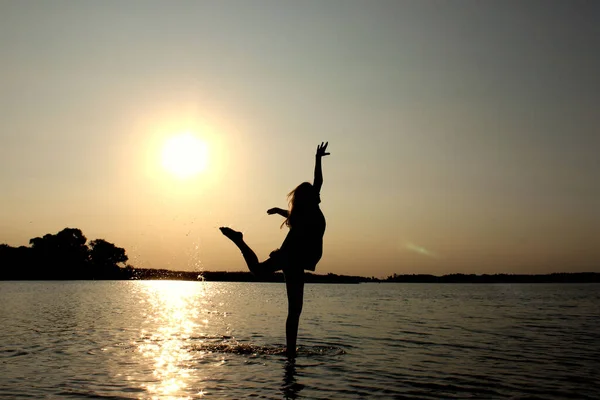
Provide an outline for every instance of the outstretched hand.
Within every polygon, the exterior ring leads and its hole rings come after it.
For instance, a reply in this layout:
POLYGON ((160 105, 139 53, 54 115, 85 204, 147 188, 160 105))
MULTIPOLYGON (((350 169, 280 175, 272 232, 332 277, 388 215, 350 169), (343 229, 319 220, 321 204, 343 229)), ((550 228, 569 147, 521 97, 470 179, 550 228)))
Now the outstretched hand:
POLYGON ((267 214, 271 215, 276 214, 277 214, 279 210, 280 209, 276 207, 274 208, 270 208, 272 209, 267 210, 267 214))
POLYGON ((328 142, 323 143, 323 141, 321 144, 317 146, 316 156, 319 157, 330 155, 330 153, 326 152, 327 146, 328 146, 328 142))

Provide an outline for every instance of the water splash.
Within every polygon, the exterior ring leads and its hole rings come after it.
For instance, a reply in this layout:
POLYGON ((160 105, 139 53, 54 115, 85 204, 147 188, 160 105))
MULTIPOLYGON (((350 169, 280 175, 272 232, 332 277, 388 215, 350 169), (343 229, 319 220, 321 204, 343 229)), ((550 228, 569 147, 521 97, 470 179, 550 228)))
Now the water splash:
MULTIPOLYGON (((249 343, 242 343, 235 341, 230 341, 227 340, 215 342, 216 341, 204 342, 197 344, 193 344, 189 347, 191 351, 210 353, 219 353, 243 355, 264 356, 280 355, 285 356, 286 350, 285 345, 257 345, 249 343)), ((297 357, 329 356, 342 355, 347 353, 342 348, 333 346, 299 346, 297 350, 297 357)))

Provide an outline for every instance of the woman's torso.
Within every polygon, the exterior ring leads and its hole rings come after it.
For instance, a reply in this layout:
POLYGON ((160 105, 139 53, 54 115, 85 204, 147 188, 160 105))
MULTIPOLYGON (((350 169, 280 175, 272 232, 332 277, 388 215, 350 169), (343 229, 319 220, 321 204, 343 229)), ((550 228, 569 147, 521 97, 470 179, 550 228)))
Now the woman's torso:
POLYGON ((322 255, 323 249, 323 238, 326 227, 326 221, 321 209, 317 208, 301 215, 294 219, 289 232, 281 248, 289 254, 294 262, 301 264, 302 268, 314 271, 316 266, 322 255))

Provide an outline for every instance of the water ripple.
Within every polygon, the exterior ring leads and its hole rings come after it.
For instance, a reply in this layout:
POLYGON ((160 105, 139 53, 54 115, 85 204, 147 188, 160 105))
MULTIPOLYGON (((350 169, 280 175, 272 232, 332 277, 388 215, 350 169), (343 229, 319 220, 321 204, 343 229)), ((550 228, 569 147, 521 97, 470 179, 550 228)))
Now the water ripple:
POLYGON ((96 398, 121 399, 174 398, 349 399, 360 398, 403 399, 475 398, 490 399, 594 399, 600 391, 597 361, 600 357, 600 344, 596 338, 600 328, 599 285, 423 285, 415 284, 307 285, 305 309, 300 326, 299 356, 293 364, 284 357, 285 287, 277 284, 195 283, 191 282, 3 282, 0 289, 2 338, 0 349, 0 398, 96 398))

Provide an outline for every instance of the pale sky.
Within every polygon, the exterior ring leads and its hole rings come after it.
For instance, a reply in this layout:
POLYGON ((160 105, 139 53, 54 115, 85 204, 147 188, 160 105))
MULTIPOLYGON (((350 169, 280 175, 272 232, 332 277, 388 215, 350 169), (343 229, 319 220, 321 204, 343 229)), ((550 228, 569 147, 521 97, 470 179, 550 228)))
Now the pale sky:
POLYGON ((81 229, 88 239, 103 238, 125 248, 133 266, 185 270, 245 270, 239 251, 216 229, 223 224, 241 230, 261 259, 280 245, 287 232, 280 217, 266 215, 268 207, 286 207, 286 194, 303 181, 312 181, 315 147, 326 140, 332 155, 323 160, 324 178, 321 206, 327 220, 324 255, 315 272, 383 277, 395 273, 541 273, 565 271, 600 271, 600 5, 597 1, 347 1, 55 1, 0 0, 0 243, 27 245, 30 238, 72 227, 81 229), (188 132, 206 143, 208 156, 206 170, 184 181, 171 175, 161 166, 161 147, 169 137, 188 132))

